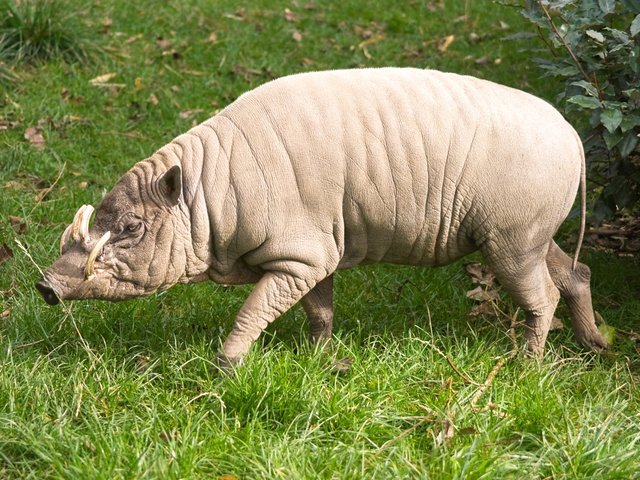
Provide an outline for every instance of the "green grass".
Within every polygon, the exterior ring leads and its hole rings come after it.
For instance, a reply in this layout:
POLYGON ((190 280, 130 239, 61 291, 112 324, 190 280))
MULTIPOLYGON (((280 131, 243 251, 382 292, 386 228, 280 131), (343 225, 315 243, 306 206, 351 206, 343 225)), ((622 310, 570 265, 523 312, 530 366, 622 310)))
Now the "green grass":
POLYGON ((19 62, 33 62, 58 58, 73 62, 87 62, 99 52, 97 45, 88 38, 90 34, 87 26, 77 18, 87 14, 87 9, 79 9, 77 5, 67 0, 0 0, 0 60, 19 62))
POLYGON ((219 478, 433 478, 584 478, 623 479, 639 477, 640 415, 638 339, 622 333, 639 329, 640 315, 638 259, 586 251, 581 259, 592 267, 594 306, 619 333, 615 346, 604 356, 582 353, 567 328, 550 334, 547 354, 540 364, 517 357, 505 365, 477 404, 490 410, 471 408, 476 388, 453 370, 446 357, 475 382, 483 382, 497 361, 512 349, 506 322, 468 318, 473 303, 463 295, 472 286, 460 263, 440 270, 376 266, 340 272, 336 281, 336 336, 330 352, 316 351, 305 342, 306 328, 302 311, 297 307, 271 326, 240 369, 229 377, 219 377, 212 365, 216 351, 250 287, 225 289, 211 284, 176 287, 162 294, 126 303, 76 302, 66 309, 46 307, 33 287, 39 272, 14 240, 19 240, 38 264, 45 267, 56 257, 58 238, 80 204, 95 204, 125 170, 178 134, 222 108, 244 91, 277 76, 305 70, 382 65, 424 66, 468 73, 512 85, 553 100, 556 90, 529 62, 531 43, 504 40, 505 36, 529 27, 515 9, 487 1, 407 2, 315 1, 309 9, 302 3, 255 1, 240 10, 233 2, 138 1, 75 2, 82 13, 73 17, 109 55, 90 65, 59 61, 15 67, 22 81, 0 87, 0 243, 14 251, 0 269, 0 478, 219 478), (39 150, 24 139, 24 130, 38 125, 46 144, 39 150), (89 80, 113 72, 112 87, 93 86, 89 80), (354 361, 347 373, 336 373, 334 358, 354 361), (449 34, 456 37, 445 52, 439 52, 435 42, 449 34), (365 30, 378 40, 361 49, 365 30), (296 23, 285 20, 285 7, 296 13, 296 23), (300 43, 291 38, 295 30, 303 35, 300 43))

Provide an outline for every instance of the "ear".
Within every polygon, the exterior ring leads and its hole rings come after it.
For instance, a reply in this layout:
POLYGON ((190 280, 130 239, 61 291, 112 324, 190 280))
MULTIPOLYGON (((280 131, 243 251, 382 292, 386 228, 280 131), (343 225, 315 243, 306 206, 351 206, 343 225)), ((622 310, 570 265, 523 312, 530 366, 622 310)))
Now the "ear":
POLYGON ((162 175, 158 182, 161 193, 171 207, 177 204, 182 191, 182 175, 180 165, 174 165, 162 175))

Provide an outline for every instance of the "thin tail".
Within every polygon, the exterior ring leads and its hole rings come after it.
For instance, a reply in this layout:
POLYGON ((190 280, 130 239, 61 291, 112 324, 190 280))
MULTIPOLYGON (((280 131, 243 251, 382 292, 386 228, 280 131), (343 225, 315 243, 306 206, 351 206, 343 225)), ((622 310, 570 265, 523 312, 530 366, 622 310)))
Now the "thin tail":
POLYGON ((581 157, 580 190, 580 229, 576 248, 573 259, 572 270, 575 270, 578 260, 584 237, 586 226, 586 162, 584 152, 582 148, 580 148, 581 152, 581 157))

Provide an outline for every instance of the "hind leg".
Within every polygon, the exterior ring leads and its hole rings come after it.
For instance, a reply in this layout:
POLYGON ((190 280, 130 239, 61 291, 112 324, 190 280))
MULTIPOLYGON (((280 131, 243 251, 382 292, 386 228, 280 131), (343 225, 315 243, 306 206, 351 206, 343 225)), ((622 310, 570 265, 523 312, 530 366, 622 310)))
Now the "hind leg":
POLYGON ((552 241, 546 259, 547 266, 552 279, 569 307, 573 331, 578 342, 586 348, 595 349, 607 348, 607 343, 598 330, 595 323, 589 282, 591 274, 589 268, 582 263, 578 263, 575 270, 572 269, 572 259, 552 241))
POLYGON ((317 343, 329 341, 332 335, 333 317, 333 275, 330 275, 319 283, 300 300, 307 316, 309 323, 309 338, 312 343, 317 343))
POLYGON ((560 295, 550 275, 545 261, 548 244, 528 252, 516 252, 499 249, 484 248, 484 253, 487 260, 502 285, 521 309, 526 313, 526 326, 525 337, 527 354, 538 357, 543 354, 546 340, 560 295))

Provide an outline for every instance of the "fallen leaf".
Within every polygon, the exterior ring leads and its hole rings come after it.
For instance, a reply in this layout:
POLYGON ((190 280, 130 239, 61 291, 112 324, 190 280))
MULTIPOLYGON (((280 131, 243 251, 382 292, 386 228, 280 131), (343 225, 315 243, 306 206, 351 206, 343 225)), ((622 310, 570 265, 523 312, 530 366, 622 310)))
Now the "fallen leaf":
POLYGON ((455 36, 453 35, 448 35, 438 41, 437 48, 440 53, 445 53, 449 47, 453 42, 455 40, 455 36))
POLYGON ((12 121, 2 118, 0 118, 0 131, 3 130, 8 130, 18 125, 18 122, 12 121))
POLYGON ((483 56, 475 60, 475 63, 479 65, 484 65, 488 63, 489 62, 489 58, 487 56, 483 56))
POLYGON ((285 8, 284 11, 284 17, 286 21, 291 22, 295 22, 297 21, 297 17, 295 13, 288 8, 285 8))
POLYGON ((501 20, 500 22, 499 20, 499 25, 501 29, 505 30, 510 28, 509 24, 501 20))
POLYGON ((0 318, 3 318, 1 319, 7 318, 10 314, 10 310, 8 309, 6 309, 0 313, 0 318))
POLYGON ((292 39, 296 42, 301 42, 303 38, 303 36, 298 30, 294 31, 292 35, 292 39))
POLYGON ((228 475, 222 475, 218 477, 218 480, 239 480, 239 477, 238 477, 234 475, 230 475, 226 474, 228 475))
POLYGON ((78 183, 79 188, 81 188, 83 189, 88 187, 89 183, 90 182, 84 181, 82 181, 78 183))
POLYGON ((137 34, 127 38, 124 42, 124 44, 129 44, 134 42, 142 38, 143 38, 143 34, 137 34))
POLYGON ((470 276, 473 283, 491 287, 495 285, 495 276, 488 266, 484 265, 479 262, 471 262, 464 265, 465 269, 470 276))
POLYGON ((95 86, 105 84, 111 80, 116 77, 117 73, 107 73, 98 76, 94 78, 89 81, 90 84, 95 86))
POLYGON ((201 109, 192 109, 194 110, 189 110, 181 111, 178 116, 182 119, 186 119, 190 118, 199 113, 203 112, 203 110, 201 109))
POLYGON ((476 301, 488 301, 495 300, 499 299, 499 291, 492 289, 486 290, 481 286, 479 286, 474 289, 470 290, 465 293, 466 297, 476 301))
POLYGON ((101 20, 101 23, 102 27, 99 31, 99 33, 103 33, 104 34, 108 33, 110 29, 113 24, 113 20, 109 17, 106 17, 101 20))
POLYGON ((0 245, 0 264, 1 264, 10 259, 13 258, 13 251, 4 243, 0 245))
POLYGON ((470 34, 469 32, 468 39, 471 44, 478 43, 481 39, 480 35, 474 32, 471 32, 470 34))
POLYGON ((305 57, 306 58, 303 58, 301 63, 302 63, 303 66, 310 66, 315 65, 315 63, 314 61, 310 59, 305 57))
POLYGON ((137 91, 143 88, 143 82, 141 77, 136 77, 134 81, 134 89, 137 91))
POLYGON ((207 41, 211 43, 215 43, 218 41, 218 37, 216 32, 211 32, 209 36, 208 37, 207 41))
POLYGON ((20 217, 10 215, 9 214, 8 219, 12 227, 16 234, 20 235, 25 233, 27 229, 27 225, 24 219, 20 217))
POLYGON ((169 49, 170 48, 172 44, 171 40, 166 39, 159 35, 156 39, 156 44, 160 49, 165 50, 169 49))
POLYGON ((468 315, 470 318, 485 317, 498 317, 497 311, 490 302, 484 301, 476 305, 472 308, 468 315))
POLYGON ((159 104, 159 100, 155 94, 153 93, 151 93, 148 98, 148 102, 152 104, 153 105, 157 105, 159 104))
POLYGON ((449 420, 445 419, 441 430, 436 438, 436 446, 442 446, 446 442, 451 439, 454 435, 454 427, 453 423, 449 420))
POLYGON ((33 146, 38 150, 42 150, 45 145, 45 141, 44 137, 40 131, 38 127, 30 127, 25 130, 24 134, 24 138, 33 146))

